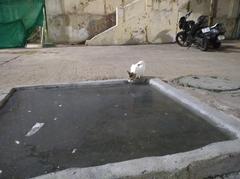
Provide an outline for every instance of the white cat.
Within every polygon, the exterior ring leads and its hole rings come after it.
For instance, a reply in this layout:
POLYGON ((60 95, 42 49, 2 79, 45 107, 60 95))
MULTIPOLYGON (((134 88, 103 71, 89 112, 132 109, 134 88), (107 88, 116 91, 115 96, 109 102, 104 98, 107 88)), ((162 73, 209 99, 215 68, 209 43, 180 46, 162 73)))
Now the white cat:
POLYGON ((144 61, 139 61, 138 63, 134 64, 132 64, 130 68, 130 73, 128 70, 129 77, 131 80, 138 79, 139 79, 144 75, 145 69, 146 66, 144 61))

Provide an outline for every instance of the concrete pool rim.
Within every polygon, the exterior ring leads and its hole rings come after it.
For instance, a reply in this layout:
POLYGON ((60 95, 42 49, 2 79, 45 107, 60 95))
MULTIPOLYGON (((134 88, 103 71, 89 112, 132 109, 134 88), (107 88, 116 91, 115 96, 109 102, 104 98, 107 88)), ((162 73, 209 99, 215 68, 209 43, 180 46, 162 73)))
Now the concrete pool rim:
MULTIPOLYGON (((207 177, 210 175, 219 175, 239 171, 240 167, 240 121, 236 117, 228 115, 201 102, 197 99, 165 83, 158 79, 150 79, 149 84, 153 87, 177 102, 181 104, 217 127, 224 130, 228 131, 234 135, 234 139, 229 141, 213 143, 201 148, 191 151, 158 157, 148 157, 98 166, 85 168, 72 168, 61 171, 40 176, 35 178, 41 179, 64 178, 136 178, 140 176, 144 178, 157 177, 161 178, 166 177, 174 178, 178 177, 187 178, 200 178, 207 177), (225 170, 219 170, 219 168, 224 169, 225 170)), ((106 85, 123 84, 127 83, 127 80, 104 80, 102 81, 89 81, 72 84, 41 85, 37 86, 26 86, 13 88, 7 93, 1 96, 0 97, 0 108, 3 106, 15 91, 23 89, 49 88, 76 87, 98 85, 106 85)))

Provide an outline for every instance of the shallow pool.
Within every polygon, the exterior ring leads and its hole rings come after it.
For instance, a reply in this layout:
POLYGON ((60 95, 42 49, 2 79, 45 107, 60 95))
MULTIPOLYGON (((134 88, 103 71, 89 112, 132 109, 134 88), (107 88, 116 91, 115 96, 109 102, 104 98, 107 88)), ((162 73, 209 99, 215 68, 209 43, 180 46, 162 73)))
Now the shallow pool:
POLYGON ((93 166, 139 158, 153 156, 160 156, 193 150, 214 142, 226 140, 230 140, 232 138, 226 134, 167 97, 149 85, 134 85, 126 83, 117 85, 105 85, 70 87, 46 88, 28 88, 15 91, 4 106, 0 109, 0 168, 3 172, 2 177, 9 178, 15 177, 24 178, 32 177, 55 171, 73 167, 84 167, 93 166), (44 123, 43 127, 33 135, 28 137, 26 135, 29 131, 37 122, 44 123))

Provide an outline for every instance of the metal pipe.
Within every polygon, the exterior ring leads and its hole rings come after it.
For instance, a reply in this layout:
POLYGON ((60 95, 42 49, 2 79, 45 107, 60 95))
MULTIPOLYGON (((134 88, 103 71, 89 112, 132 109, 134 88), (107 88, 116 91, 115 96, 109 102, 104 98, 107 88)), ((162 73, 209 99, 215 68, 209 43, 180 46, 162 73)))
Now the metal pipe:
POLYGON ((211 0, 210 3, 210 9, 209 22, 208 22, 210 27, 211 24, 212 26, 213 20, 213 13, 214 9, 213 11, 214 7, 214 0, 211 0))
POLYGON ((217 10, 217 0, 211 0, 210 3, 210 12, 209 21, 209 25, 213 25, 213 21, 216 16, 217 10))
POLYGON ((45 20, 45 24, 46 30, 45 28, 46 32, 46 38, 48 41, 48 24, 47 15, 46 8, 46 4, 45 0, 43 1, 44 5, 43 3, 44 18, 45 20))

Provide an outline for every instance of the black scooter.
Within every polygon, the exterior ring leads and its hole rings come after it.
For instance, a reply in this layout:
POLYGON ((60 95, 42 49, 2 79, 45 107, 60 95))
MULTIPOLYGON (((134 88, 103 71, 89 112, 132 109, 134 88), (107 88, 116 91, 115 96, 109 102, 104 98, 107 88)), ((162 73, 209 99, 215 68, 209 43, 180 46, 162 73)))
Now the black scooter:
POLYGON ((225 30, 223 26, 223 25, 218 23, 211 27, 207 26, 208 18, 207 16, 200 16, 197 21, 197 23, 191 20, 187 20, 190 15, 191 15, 192 11, 190 11, 184 16, 180 18, 179 23, 179 27, 182 31, 178 32, 176 38, 176 42, 181 46, 185 47, 189 47, 193 45, 193 44, 197 46, 200 50, 205 51, 207 51, 210 45, 212 45, 214 49, 215 48, 220 48, 221 44, 221 41, 225 39, 224 35, 226 31, 225 30))

